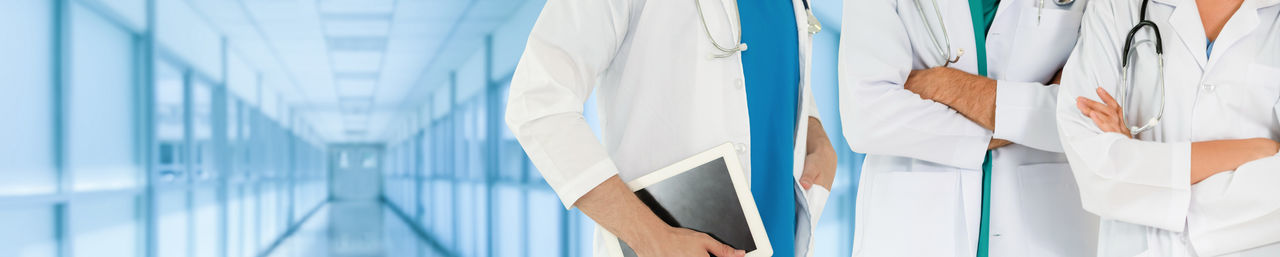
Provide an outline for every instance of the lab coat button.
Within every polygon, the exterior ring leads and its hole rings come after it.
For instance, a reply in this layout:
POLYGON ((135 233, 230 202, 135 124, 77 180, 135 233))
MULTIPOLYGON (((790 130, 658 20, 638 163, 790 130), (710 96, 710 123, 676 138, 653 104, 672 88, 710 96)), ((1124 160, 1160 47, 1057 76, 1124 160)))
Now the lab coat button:
POLYGON ((736 143, 734 144, 734 148, 737 152, 741 153, 745 153, 746 151, 746 145, 743 143, 736 143))
POLYGON ((743 89, 745 83, 743 79, 739 78, 737 79, 735 79, 734 84, 735 89, 743 89))
POLYGON ((1202 88, 1205 93, 1212 93, 1215 91, 1216 87, 1216 85, 1212 84, 1204 84, 1203 83, 1202 88))

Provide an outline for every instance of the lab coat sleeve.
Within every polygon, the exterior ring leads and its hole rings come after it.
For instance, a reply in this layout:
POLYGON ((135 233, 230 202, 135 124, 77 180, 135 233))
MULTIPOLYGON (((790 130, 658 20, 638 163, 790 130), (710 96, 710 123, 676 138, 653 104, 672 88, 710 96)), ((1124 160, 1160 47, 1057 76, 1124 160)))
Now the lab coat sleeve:
POLYGON ((1192 245, 1199 256, 1216 256, 1280 242, 1280 182, 1280 157, 1273 156, 1246 163, 1232 172, 1219 173, 1192 187, 1193 197, 1187 224, 1187 230, 1192 245))
POLYGON ((999 80, 997 84, 994 137, 1040 150, 1052 152, 1062 152, 1061 141, 1059 137, 1056 123, 1056 104, 1059 84, 1046 85, 1035 82, 1019 82, 999 80))
POLYGON ((506 113, 507 124, 535 166, 559 197, 566 208, 570 208, 578 199, 605 180, 617 174, 618 169, 590 128, 583 115, 583 107, 599 77, 608 67, 628 28, 630 0, 548 0, 532 29, 524 52, 513 75, 506 113))
POLYGON ((812 89, 806 91, 805 97, 808 104, 808 116, 821 121, 819 110, 813 95, 812 89))
POLYGON ((899 7, 895 0, 867 0, 844 5, 842 33, 839 49, 839 89, 840 109, 844 136, 853 150, 864 153, 907 157, 967 169, 980 169, 992 133, 945 105, 926 99, 904 88, 904 84, 913 67, 914 55, 904 21, 898 14, 900 8, 906 11, 907 6, 899 7))
POLYGON ((1057 103, 1057 115, 1062 144, 1078 184, 1083 208, 1104 218, 1155 227, 1178 232, 1184 231, 1190 200, 1190 142, 1153 142, 1130 139, 1118 133, 1104 133, 1076 107, 1076 97, 1085 97, 1099 101, 1094 88, 1101 86, 1109 92, 1115 92, 1119 78, 1120 50, 1130 20, 1137 20, 1129 10, 1117 10, 1117 4, 1128 4, 1124 1, 1091 2, 1085 12, 1082 23, 1082 32, 1075 50, 1066 65, 1057 103))

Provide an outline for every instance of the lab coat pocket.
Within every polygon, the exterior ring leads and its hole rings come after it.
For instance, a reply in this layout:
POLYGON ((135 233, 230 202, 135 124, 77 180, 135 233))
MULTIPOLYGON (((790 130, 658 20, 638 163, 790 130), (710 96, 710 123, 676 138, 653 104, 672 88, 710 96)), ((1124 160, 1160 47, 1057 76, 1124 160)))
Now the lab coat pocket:
MULTIPOLYGON (((1008 63, 1004 68, 1005 79, 1017 81, 1024 81, 1047 82, 1063 67, 1077 41, 1082 13, 1072 8, 1059 8, 1049 0, 1045 0, 1047 5, 1042 9, 1034 6, 1024 7, 1019 17, 1017 32, 1013 42, 1013 52, 1009 54, 1008 63)), ((1074 3, 1073 5, 1081 5, 1084 3, 1074 3)))
POLYGON ((862 240, 864 249, 860 249, 859 253, 866 256, 951 256, 964 236, 964 214, 956 211, 963 209, 960 192, 960 174, 952 172, 896 171, 898 172, 881 172, 871 181, 864 180, 864 186, 871 187, 869 194, 859 205, 865 220, 860 225, 865 226, 862 240))
POLYGON ((1022 165, 1016 168, 1020 208, 1024 231, 1037 240, 1028 240, 1027 251, 1023 256, 1078 256, 1095 253, 1091 249, 1096 249, 1098 225, 1096 216, 1087 212, 1082 208, 1077 187, 1069 166, 1065 163, 1043 163, 1039 164, 1022 165))
POLYGON ((1247 88, 1232 90, 1234 95, 1229 97, 1239 97, 1232 102, 1243 105, 1236 107, 1238 112, 1243 115, 1247 113, 1269 113, 1269 115, 1252 117, 1245 117, 1256 122, 1267 121, 1259 126, 1270 129, 1269 134, 1273 139, 1278 138, 1280 131, 1280 112, 1275 111, 1280 108, 1277 104, 1280 104, 1280 67, 1256 63, 1249 65, 1247 77, 1248 81, 1243 85, 1247 88), (1261 110, 1271 110, 1267 111, 1258 112, 1261 110))

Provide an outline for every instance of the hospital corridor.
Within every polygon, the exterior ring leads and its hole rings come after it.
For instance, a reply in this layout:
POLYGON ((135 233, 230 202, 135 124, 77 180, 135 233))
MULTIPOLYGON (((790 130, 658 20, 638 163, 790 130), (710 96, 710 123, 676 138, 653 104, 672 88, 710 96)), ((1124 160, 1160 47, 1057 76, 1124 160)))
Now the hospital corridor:
MULTIPOLYGON (((595 223, 576 208, 566 210, 503 121, 511 79, 535 21, 548 0, 0 0, 0 257, 374 257, 591 256, 595 223)), ((814 0, 814 12, 826 28, 814 38, 813 90, 827 131, 839 156, 836 183, 815 234, 816 256, 849 256, 852 243, 854 206, 861 155, 851 151, 842 138, 836 91, 841 0, 814 0)), ((599 138, 597 103, 593 98, 584 105, 585 116, 599 138)))

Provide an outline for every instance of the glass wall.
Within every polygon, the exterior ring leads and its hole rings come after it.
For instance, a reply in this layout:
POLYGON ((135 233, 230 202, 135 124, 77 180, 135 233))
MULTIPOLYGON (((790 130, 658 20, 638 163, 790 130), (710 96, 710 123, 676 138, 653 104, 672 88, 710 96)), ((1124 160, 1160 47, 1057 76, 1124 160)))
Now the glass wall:
MULTIPOLYGON (((175 47, 173 42, 158 41, 147 23, 162 22, 176 30, 212 31, 203 24, 171 21, 149 17, 145 0, 19 0, 0 3, 0 76, 7 81, 0 89, 0 114, 5 121, 0 126, 0 154, 0 256, 185 257, 259 256, 328 199, 325 147, 294 120, 268 119, 254 103, 228 90, 227 73, 209 67, 240 65, 215 61, 228 59, 224 41, 200 40, 207 48, 175 47)), ((254 80, 238 79, 237 87, 263 87, 254 80)), ((251 67, 237 66, 237 72, 258 72, 251 67)))

